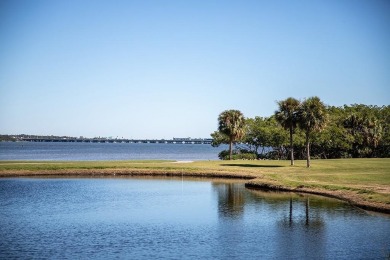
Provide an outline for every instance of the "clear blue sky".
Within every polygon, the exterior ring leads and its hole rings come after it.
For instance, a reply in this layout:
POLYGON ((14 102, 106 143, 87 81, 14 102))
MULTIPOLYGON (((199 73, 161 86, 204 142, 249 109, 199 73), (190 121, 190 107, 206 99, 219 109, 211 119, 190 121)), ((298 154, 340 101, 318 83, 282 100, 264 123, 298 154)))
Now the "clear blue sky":
POLYGON ((105 1, 1 0, 0 5, 0 134, 39 134, 79 136, 106 136, 136 138, 207 137, 217 128, 217 115, 225 109, 239 109, 248 117, 273 115, 277 101, 292 96, 299 99, 316 95, 329 105, 341 106, 345 104, 390 105, 390 0, 371 0, 221 1, 130 1, 105 1))

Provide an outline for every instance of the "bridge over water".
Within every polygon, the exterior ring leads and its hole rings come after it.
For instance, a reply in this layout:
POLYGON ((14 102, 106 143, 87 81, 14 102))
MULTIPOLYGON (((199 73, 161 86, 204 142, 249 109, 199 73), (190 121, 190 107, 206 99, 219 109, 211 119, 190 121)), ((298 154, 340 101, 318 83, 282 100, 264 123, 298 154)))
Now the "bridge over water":
POLYGON ((25 137, 20 139, 22 141, 35 142, 49 142, 82 143, 153 143, 158 144, 156 143, 165 144, 211 144, 212 139, 196 139, 186 138, 180 139, 182 138, 167 139, 169 140, 163 139, 124 139, 92 138, 43 138, 35 137, 29 138, 25 137))

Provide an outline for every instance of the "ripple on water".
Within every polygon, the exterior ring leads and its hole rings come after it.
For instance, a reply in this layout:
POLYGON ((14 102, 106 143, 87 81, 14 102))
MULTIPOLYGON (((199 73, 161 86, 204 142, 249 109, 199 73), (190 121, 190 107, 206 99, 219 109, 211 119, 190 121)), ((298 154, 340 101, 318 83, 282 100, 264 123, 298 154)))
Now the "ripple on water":
POLYGON ((340 201, 314 196, 306 196, 289 193, 269 193, 247 190, 242 183, 163 179, 70 179, 9 178, 0 180, 0 238, 0 259, 19 258, 110 258, 143 259, 160 258, 179 259, 276 258, 300 259, 305 258, 383 258, 390 250, 390 221, 388 217, 370 215, 363 211, 354 208, 340 201))

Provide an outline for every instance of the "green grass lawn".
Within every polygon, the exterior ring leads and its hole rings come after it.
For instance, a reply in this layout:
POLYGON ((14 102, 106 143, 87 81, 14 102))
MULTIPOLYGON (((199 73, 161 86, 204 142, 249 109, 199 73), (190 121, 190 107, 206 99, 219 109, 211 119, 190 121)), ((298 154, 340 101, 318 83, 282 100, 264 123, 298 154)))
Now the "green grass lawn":
POLYGON ((0 175, 4 177, 20 175, 58 174, 86 174, 103 172, 107 174, 118 172, 156 173, 164 173, 207 176, 219 175, 223 176, 238 177, 243 176, 255 178, 253 182, 277 184, 292 188, 301 187, 352 192, 364 200, 390 205, 390 158, 384 159, 347 159, 325 160, 312 160, 312 168, 306 168, 306 161, 296 161, 295 166, 290 166, 290 161, 261 160, 257 161, 197 161, 190 163, 176 163, 172 161, 95 161, 71 162, 45 161, 41 162, 35 161, 0 161, 0 175))

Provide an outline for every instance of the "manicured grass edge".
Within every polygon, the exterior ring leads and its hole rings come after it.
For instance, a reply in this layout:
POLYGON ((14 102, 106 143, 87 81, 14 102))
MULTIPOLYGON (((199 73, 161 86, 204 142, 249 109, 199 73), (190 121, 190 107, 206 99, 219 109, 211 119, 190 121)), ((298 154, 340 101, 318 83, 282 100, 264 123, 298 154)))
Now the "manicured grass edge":
POLYGON ((318 188, 296 187, 296 188, 275 184, 271 184, 262 182, 257 179, 255 179, 245 183, 245 187, 251 189, 269 190, 274 191, 290 192, 305 193, 323 196, 337 199, 345 201, 356 207, 366 210, 378 212, 383 213, 390 214, 390 206, 386 204, 377 202, 366 201, 361 198, 354 193, 349 191, 345 191, 333 190, 332 191, 318 188))

